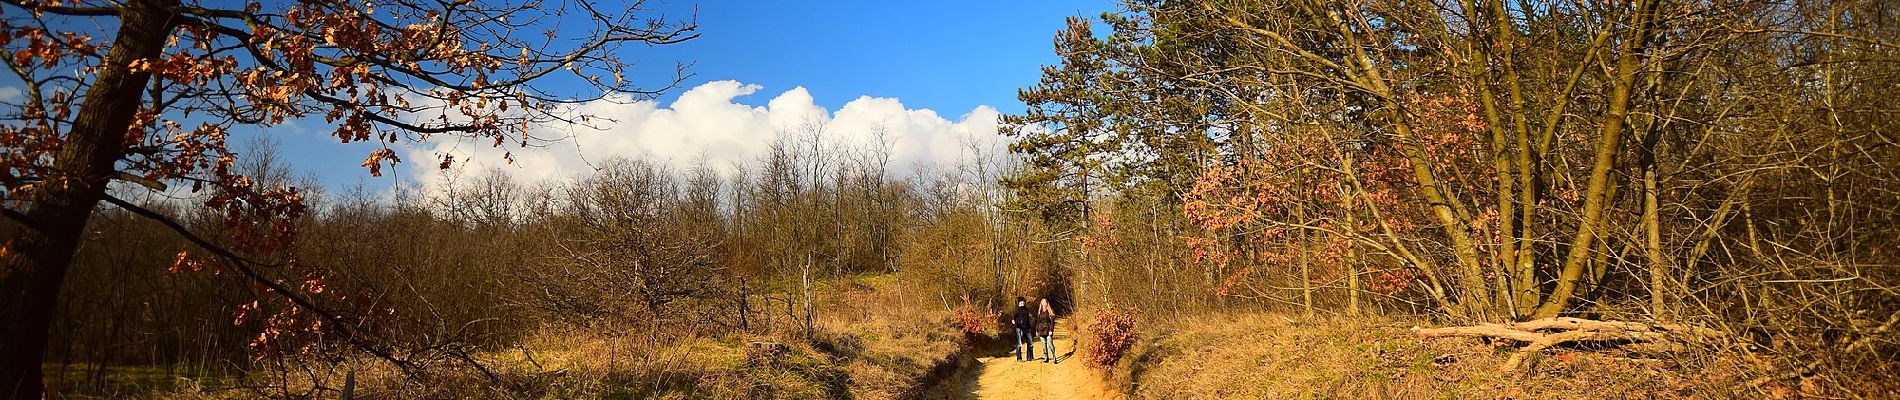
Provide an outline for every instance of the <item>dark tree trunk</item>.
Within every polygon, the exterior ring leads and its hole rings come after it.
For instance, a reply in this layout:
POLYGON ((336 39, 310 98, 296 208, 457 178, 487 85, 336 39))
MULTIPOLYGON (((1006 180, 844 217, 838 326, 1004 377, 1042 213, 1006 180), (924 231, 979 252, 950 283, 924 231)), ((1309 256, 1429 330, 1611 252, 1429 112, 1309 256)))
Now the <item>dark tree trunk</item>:
POLYGON ((18 218, 6 218, 7 229, 19 235, 7 240, 5 253, 0 255, 0 315, 0 375, 0 398, 35 399, 42 397, 44 390, 41 368, 47 341, 47 334, 64 277, 94 206, 99 202, 119 160, 125 151, 127 130, 142 101, 142 90, 149 80, 149 73, 131 71, 126 67, 133 60, 159 57, 172 23, 172 11, 177 0, 136 0, 127 2, 120 11, 120 27, 104 63, 86 93, 78 113, 54 162, 54 172, 43 180, 18 218))

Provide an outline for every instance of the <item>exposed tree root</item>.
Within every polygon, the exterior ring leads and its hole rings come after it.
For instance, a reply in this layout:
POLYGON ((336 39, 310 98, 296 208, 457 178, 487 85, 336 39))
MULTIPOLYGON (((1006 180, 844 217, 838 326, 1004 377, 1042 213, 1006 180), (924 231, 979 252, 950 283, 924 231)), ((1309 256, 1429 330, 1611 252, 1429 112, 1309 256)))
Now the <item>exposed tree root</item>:
POLYGON ((1522 343, 1524 347, 1510 357, 1500 369, 1507 371, 1517 371, 1527 357, 1552 347, 1569 343, 1593 343, 1614 346, 1641 343, 1666 343, 1670 344, 1703 343, 1722 335, 1718 332, 1707 328, 1674 324, 1658 324, 1616 321, 1600 321, 1567 317, 1559 317, 1512 323, 1491 323, 1478 325, 1437 328, 1413 328, 1414 332, 1422 338, 1472 337, 1504 339, 1522 343))

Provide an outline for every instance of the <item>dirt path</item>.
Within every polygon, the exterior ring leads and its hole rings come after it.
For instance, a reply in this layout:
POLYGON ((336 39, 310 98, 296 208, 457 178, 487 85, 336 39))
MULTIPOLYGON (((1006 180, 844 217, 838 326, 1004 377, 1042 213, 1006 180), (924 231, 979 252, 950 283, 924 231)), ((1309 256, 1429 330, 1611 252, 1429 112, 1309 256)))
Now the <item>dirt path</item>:
POLYGON ((1098 373, 1086 367, 1084 362, 1077 356, 1072 333, 1067 329, 1067 321, 1059 321, 1054 340, 1058 362, 1054 364, 1042 362, 1044 350, 1038 342, 1036 351, 1037 361, 1017 361, 1010 354, 997 351, 988 352, 977 359, 980 375, 965 388, 966 398, 991 400, 1000 399, 1050 400, 1116 399, 1121 397, 1104 384, 1098 373))

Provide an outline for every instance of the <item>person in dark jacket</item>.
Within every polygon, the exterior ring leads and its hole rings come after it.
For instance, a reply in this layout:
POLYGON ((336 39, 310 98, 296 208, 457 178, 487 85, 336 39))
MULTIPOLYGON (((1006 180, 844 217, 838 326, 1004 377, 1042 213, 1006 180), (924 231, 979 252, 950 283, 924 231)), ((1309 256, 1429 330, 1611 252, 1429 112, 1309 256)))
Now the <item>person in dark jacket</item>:
POLYGON ((1046 363, 1055 363, 1056 351, 1053 342, 1053 333, 1056 323, 1056 316, 1050 303, 1047 298, 1039 300, 1039 305, 1036 312, 1036 335, 1040 338, 1044 348, 1045 356, 1043 360, 1046 363))
POLYGON ((1034 319, 1031 311, 1027 306, 1025 298, 1018 296, 1017 301, 1017 306, 1010 321, 1016 333, 1016 343, 1012 350, 1018 361, 1033 361, 1035 339, 1033 337, 1033 327, 1034 319))

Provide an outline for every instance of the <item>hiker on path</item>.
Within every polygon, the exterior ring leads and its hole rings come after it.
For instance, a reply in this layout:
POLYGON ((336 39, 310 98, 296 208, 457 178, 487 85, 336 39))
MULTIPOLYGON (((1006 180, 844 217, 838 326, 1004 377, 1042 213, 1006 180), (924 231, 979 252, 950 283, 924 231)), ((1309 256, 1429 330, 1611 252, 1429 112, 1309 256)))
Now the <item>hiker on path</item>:
POLYGON ((1044 360, 1045 363, 1055 363, 1056 351, 1053 344, 1053 334, 1056 323, 1056 316, 1050 303, 1046 297, 1039 301, 1039 306, 1037 311, 1036 334, 1041 337, 1045 355, 1044 360))
POLYGON ((1032 334, 1034 319, 1030 310, 1024 298, 1020 296, 1017 299, 1017 307, 1010 321, 1015 331, 1016 345, 1011 349, 1018 361, 1034 361, 1034 341, 1032 334))

